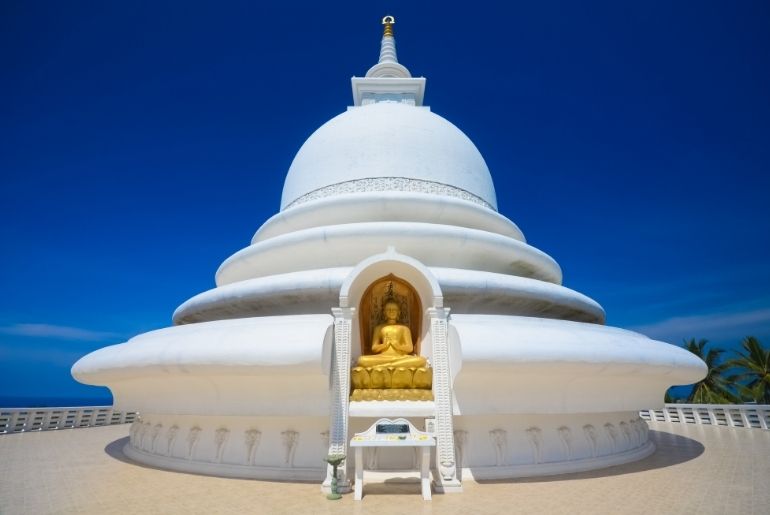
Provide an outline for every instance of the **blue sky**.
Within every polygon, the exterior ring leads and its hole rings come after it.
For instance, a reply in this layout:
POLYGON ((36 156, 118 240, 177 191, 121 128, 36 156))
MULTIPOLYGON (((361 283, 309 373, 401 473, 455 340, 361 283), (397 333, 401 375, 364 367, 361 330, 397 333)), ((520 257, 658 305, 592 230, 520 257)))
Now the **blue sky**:
POLYGON ((284 176, 298 147, 316 128, 351 104, 350 76, 363 74, 377 59, 382 15, 395 14, 399 58, 415 75, 428 77, 425 104, 460 127, 483 153, 495 181, 500 211, 518 224, 532 244, 554 257, 564 269, 565 285, 589 295, 605 307, 610 325, 631 328, 673 344, 694 336, 727 348, 751 333, 770 345, 770 32, 770 5, 766 2, 476 2, 472 3, 366 2, 268 5, 260 2, 5 2, 0 3, 0 239, 0 396, 95 397, 105 392, 78 384, 68 376, 71 364, 89 351, 168 324, 173 310, 190 296, 213 287, 215 270, 226 257, 247 245, 260 223, 278 210, 284 176))

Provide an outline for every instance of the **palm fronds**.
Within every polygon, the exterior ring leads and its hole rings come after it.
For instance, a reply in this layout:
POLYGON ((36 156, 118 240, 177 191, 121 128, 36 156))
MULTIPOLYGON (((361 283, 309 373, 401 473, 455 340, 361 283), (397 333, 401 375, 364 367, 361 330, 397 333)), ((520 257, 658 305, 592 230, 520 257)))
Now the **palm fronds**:
POLYGON ((704 361, 708 368, 708 373, 704 379, 694 384, 691 392, 687 399, 686 403, 705 404, 716 404, 739 403, 741 399, 731 391, 732 381, 724 374, 732 366, 727 362, 719 362, 724 350, 715 348, 707 349, 708 341, 703 339, 697 341, 693 338, 684 342, 686 350, 690 351, 704 361))
POLYGON ((728 380, 734 383, 739 392, 745 399, 754 401, 761 404, 770 404, 770 350, 764 349, 761 343, 756 337, 748 336, 742 342, 743 351, 736 352, 740 356, 727 362, 727 367, 736 368, 741 372, 730 376, 728 380))

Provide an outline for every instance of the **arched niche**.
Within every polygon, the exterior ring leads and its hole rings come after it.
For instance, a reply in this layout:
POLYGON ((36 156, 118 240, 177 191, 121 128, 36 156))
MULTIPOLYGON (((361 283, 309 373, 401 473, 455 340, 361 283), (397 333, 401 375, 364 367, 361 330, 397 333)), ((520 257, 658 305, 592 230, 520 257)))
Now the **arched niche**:
POLYGON ((358 311, 368 290, 384 278, 392 276, 409 285, 419 301, 420 314, 412 315, 420 321, 416 324, 418 335, 413 334, 413 340, 420 343, 419 353, 428 357, 432 354, 427 336, 430 329, 430 321, 428 315, 428 308, 434 307, 438 308, 443 307, 443 296, 437 280, 430 270, 421 262, 413 258, 396 252, 394 248, 389 247, 386 252, 371 256, 357 264, 351 271, 343 282, 340 292, 340 307, 345 308, 351 307, 357 308, 353 321, 352 342, 351 348, 353 361, 362 353, 362 341, 371 337, 362 338, 362 326, 372 324, 363 322, 358 311))

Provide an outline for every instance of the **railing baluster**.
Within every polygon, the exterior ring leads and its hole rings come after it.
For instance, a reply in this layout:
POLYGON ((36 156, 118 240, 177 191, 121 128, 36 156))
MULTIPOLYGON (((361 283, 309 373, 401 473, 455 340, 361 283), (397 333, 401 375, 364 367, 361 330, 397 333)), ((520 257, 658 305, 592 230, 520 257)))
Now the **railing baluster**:
POLYGON ((643 410, 639 412, 641 418, 655 422, 683 423, 703 425, 707 423, 713 425, 724 425, 736 428, 755 428, 768 429, 770 425, 770 405, 756 405, 752 404, 740 405, 684 404, 665 404, 662 410, 643 410))
POLYGON ((66 408, 58 407, 29 409, 25 408, 12 408, 2 409, 2 416, 0 416, 0 434, 8 434, 33 430, 38 431, 54 430, 59 429, 124 424, 133 422, 137 416, 137 412, 114 412, 111 406, 86 406, 66 408))

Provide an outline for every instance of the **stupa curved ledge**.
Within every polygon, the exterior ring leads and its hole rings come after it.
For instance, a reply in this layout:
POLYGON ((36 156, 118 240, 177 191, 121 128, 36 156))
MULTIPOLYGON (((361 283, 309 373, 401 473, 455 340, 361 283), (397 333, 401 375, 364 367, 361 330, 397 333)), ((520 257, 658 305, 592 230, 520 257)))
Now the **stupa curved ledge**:
MULTIPOLYGON (((598 303, 583 294, 562 286, 529 278, 475 270, 430 267, 431 272, 438 279, 448 304, 459 312, 482 312, 490 314, 516 313, 522 315, 595 323, 604 323, 605 312, 598 303)), ((182 324, 243 317, 259 312, 263 315, 280 314, 289 303, 297 313, 316 313, 336 303, 343 280, 350 274, 351 267, 338 267, 274 275, 241 281, 212 289, 192 297, 177 308, 173 316, 174 324, 182 324)))
MULTIPOLYGON (((661 407, 668 386, 696 382, 706 374, 705 364, 689 352, 632 332, 604 326, 604 311, 597 302, 562 285, 562 270, 553 258, 528 244, 518 226, 497 212, 496 191, 486 164, 471 140, 452 124, 422 106, 426 79, 413 77, 397 60, 392 26, 388 25, 381 41, 380 61, 365 77, 352 79, 355 105, 320 128, 301 147, 288 172, 279 211, 256 232, 250 245, 224 261, 216 275, 216 287, 183 303, 174 314, 174 325, 92 353, 75 363, 72 375, 83 383, 109 386, 119 409, 140 411, 142 418, 131 427, 126 453, 138 461, 175 470, 240 477, 329 481, 329 470, 321 464, 325 455, 346 453, 349 436, 368 427, 377 416, 405 416, 419 428, 434 420, 437 439, 434 486, 445 492, 461 491, 462 477, 507 478, 594 469, 639 459, 654 451, 637 410, 661 407), (386 334, 399 334, 400 351, 374 359, 387 339, 386 334), (412 363, 409 367, 377 365, 389 362, 412 363)), ((369 464, 383 470, 410 467, 412 457, 389 452, 369 464)))
POLYGON ((261 226, 252 239, 253 244, 278 236, 304 229, 341 224, 390 221, 421 222, 477 229, 509 237, 526 243, 525 237, 517 225, 503 215, 462 198, 407 190, 395 190, 390 183, 388 189, 373 191, 358 191, 310 200, 281 211, 269 219, 261 226))
POLYGON ((217 285, 222 286, 252 278, 317 268, 328 268, 350 265, 382 250, 383 242, 390 242, 403 252, 433 266, 473 270, 477 269, 534 278, 557 284, 561 284, 562 274, 559 265, 547 254, 518 240, 485 231, 460 227, 420 222, 365 222, 310 228, 279 236, 252 245, 241 250, 223 262, 216 274, 217 285))

